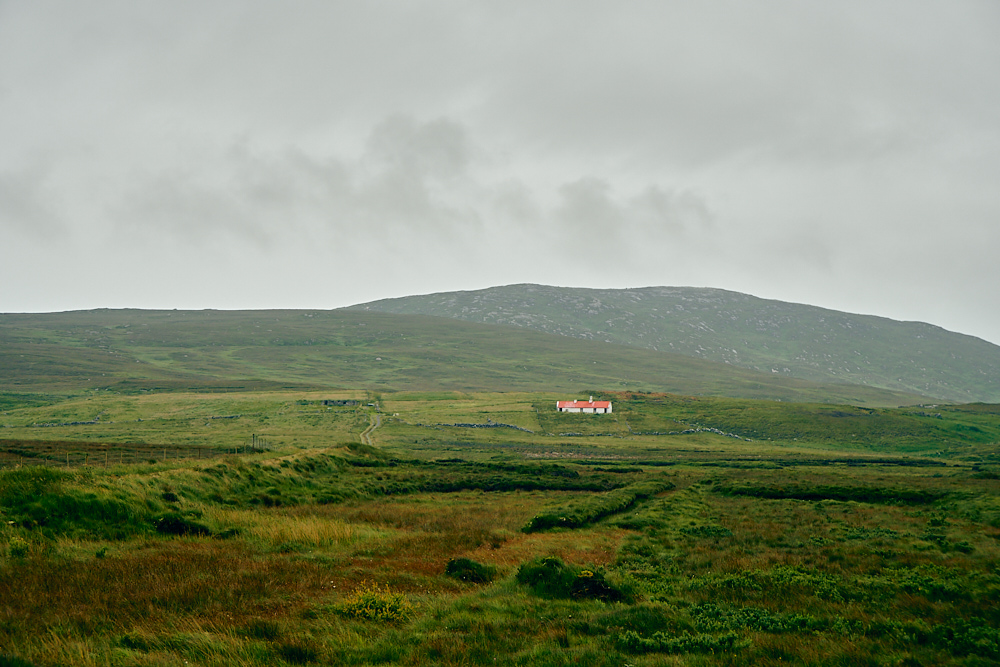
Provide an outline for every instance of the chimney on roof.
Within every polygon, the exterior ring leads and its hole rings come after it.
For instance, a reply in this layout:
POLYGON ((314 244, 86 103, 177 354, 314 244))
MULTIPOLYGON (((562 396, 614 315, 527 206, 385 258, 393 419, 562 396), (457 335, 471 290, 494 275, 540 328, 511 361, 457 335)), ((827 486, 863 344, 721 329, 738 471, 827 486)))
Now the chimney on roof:
POLYGON ((589 402, 592 403, 593 403, 593 396, 590 396, 589 398, 589 402))

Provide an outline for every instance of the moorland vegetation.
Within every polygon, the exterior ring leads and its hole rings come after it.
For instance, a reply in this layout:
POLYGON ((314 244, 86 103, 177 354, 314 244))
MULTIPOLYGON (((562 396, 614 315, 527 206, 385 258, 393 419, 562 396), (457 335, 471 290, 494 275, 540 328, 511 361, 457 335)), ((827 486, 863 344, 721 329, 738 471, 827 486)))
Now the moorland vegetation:
POLYGON ((917 403, 933 394, 845 383, 839 378, 824 382, 750 370, 689 356, 493 325, 475 324, 432 316, 387 314, 352 310, 322 311, 176 311, 98 310, 51 314, 0 314, 0 391, 32 396, 73 394, 83 389, 128 394, 170 391, 221 392, 362 388, 377 391, 503 391, 574 392, 586 387, 693 394, 883 406, 917 403))
POLYGON ((613 415, 557 414, 550 396, 527 393, 356 393, 301 392, 121 395, 93 392, 45 404, 6 395, 0 445, 7 450, 0 476, 0 641, 9 664, 59 665, 488 664, 570 665, 991 664, 1000 658, 1000 544, 1000 410, 994 406, 876 409, 633 393, 604 394, 616 402, 613 415), (172 451, 212 442, 200 458, 168 456, 122 464, 95 457, 66 465, 59 448, 89 449, 110 443, 159 445, 172 451), (239 450, 251 431, 268 440, 268 449, 239 450), (372 448, 357 438, 380 415, 372 448), (490 420, 522 429, 454 427, 490 420), (328 398, 355 399, 353 407, 329 407, 328 398), (97 412, 102 420, 76 419, 97 412))
POLYGON ((436 318, 401 320, 364 313, 329 317, 326 340, 301 311, 286 315, 296 325, 276 330, 260 313, 235 315, 228 334, 217 333, 213 314, 110 312, 26 317, 0 333, 0 665, 471 665, 985 665, 1000 662, 1000 405, 953 404, 883 391, 772 378, 697 361, 631 367, 657 353, 612 346, 608 354, 623 366, 594 371, 592 341, 573 355, 536 333, 523 340, 499 328, 446 328, 436 318), (614 401, 612 415, 558 414, 555 400, 590 395, 614 401), (653 390, 667 384, 688 387, 683 394, 653 390), (648 385, 622 387, 640 376, 648 385), (482 351, 497 343, 493 361, 482 351))

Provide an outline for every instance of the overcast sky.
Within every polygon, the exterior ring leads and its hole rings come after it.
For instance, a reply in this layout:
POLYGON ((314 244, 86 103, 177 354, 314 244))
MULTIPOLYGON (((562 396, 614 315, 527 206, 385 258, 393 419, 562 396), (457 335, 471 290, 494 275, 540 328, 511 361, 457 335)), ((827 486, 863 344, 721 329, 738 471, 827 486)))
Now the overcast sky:
POLYGON ((1000 343, 1000 7, 996 0, 806 1, 503 2, 147 1, 0 0, 0 313, 105 307, 184 308, 332 308, 381 298, 525 282, 584 287, 707 286, 855 312, 924 321, 1000 343))

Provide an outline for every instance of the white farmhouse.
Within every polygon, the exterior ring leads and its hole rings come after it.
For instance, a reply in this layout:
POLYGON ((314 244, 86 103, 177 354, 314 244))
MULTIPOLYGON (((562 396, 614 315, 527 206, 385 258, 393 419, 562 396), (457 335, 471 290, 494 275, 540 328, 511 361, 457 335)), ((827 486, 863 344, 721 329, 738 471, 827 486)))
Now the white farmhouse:
POLYGON ((588 401, 580 401, 576 400, 570 401, 557 401, 557 410, 561 412, 580 413, 612 413, 612 405, 610 401, 594 401, 592 395, 588 401))

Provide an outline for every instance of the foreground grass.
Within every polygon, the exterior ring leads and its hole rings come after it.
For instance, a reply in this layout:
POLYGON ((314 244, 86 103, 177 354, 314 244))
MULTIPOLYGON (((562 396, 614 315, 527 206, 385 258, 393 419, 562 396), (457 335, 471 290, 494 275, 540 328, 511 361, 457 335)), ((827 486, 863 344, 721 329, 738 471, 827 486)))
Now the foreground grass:
MULTIPOLYGON (((868 448, 826 436, 786 442, 748 441, 704 431, 679 436, 606 436, 618 426, 590 420, 591 436, 544 435, 562 417, 537 410, 538 396, 464 395, 376 396, 386 422, 375 434, 383 448, 322 441, 330 422, 309 425, 316 399, 299 395, 225 399, 260 402, 262 415, 305 432, 313 446, 287 445, 272 452, 131 466, 7 469, 0 474, 0 654, 35 665, 499 664, 504 665, 802 665, 995 664, 1000 658, 1000 487, 988 441, 959 440, 932 459, 909 456, 884 435, 868 448), (483 565, 491 577, 477 584, 447 574, 448 563, 461 557, 483 565), (538 432, 501 428, 475 429, 440 425, 485 422, 487 418, 538 432), (563 581, 540 584, 531 566, 563 581)), ((708 403, 644 397, 622 407, 619 424, 641 413, 649 424, 666 424, 697 408, 702 425, 728 431, 746 412, 708 403)), ((743 405, 763 412, 757 429, 793 429, 809 422, 802 412, 743 405)), ((990 410, 966 408, 933 420, 975 426, 984 440, 994 426, 990 410)), ((880 422, 901 430, 908 416, 892 411, 880 422)), ((217 409, 178 397, 177 411, 217 409)), ((367 425, 365 405, 341 418, 367 425)), ((849 409, 830 424, 852 424, 849 409)), ((238 420, 219 420, 235 435, 238 420)))

